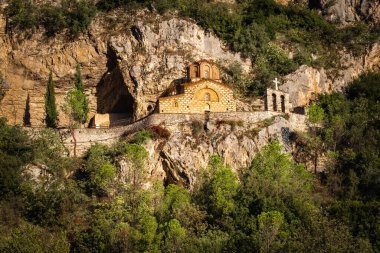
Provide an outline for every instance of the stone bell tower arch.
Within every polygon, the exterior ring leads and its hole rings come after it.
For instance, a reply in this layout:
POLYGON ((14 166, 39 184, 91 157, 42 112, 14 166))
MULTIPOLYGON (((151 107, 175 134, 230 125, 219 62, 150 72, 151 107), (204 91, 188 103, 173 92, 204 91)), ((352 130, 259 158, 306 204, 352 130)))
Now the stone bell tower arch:
POLYGON ((287 113, 291 112, 290 111, 290 109, 289 94, 285 92, 278 89, 278 86, 279 82, 276 77, 274 81, 275 85, 275 89, 268 88, 265 93, 264 98, 265 110, 268 111, 287 113))

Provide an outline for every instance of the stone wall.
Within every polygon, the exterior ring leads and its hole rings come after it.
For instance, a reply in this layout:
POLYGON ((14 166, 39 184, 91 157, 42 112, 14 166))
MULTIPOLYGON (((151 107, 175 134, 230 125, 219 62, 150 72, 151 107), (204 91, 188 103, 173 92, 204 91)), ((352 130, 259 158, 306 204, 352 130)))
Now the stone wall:
MULTIPOLYGON (((96 143, 99 143, 109 145, 119 140, 121 136, 147 128, 154 126, 161 125, 167 127, 176 125, 187 124, 196 121, 206 122, 207 121, 214 123, 221 121, 240 121, 252 123, 259 122, 277 115, 282 115, 275 112, 261 111, 259 112, 231 112, 202 114, 154 114, 132 124, 125 126, 110 128, 102 128, 98 129, 92 128, 75 129, 74 132, 77 143, 77 153, 79 156, 84 155, 87 149, 96 143)), ((65 146, 69 149, 70 155, 73 155, 74 144, 74 140, 69 130, 67 129, 60 129, 58 131, 65 146)))
POLYGON ((225 85, 215 81, 209 80, 202 80, 197 82, 184 85, 184 93, 177 95, 165 97, 159 99, 159 113, 202 113, 205 111, 217 112, 236 111, 236 103, 234 98, 232 89, 225 85), (204 99, 207 92, 209 95, 209 99, 204 99))

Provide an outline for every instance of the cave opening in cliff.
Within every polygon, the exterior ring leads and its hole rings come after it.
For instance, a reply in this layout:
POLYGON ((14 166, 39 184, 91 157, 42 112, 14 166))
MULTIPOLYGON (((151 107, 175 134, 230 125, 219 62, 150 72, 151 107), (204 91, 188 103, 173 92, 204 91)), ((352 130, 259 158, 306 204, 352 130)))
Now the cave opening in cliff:
MULTIPOLYGON (((135 101, 133 97, 129 91, 127 85, 125 84, 123 76, 118 66, 113 64, 109 64, 111 65, 107 65, 109 69, 104 75, 101 81, 97 87, 97 112, 101 114, 109 114, 110 125, 118 125, 127 124, 133 122, 134 114, 135 101)), ((114 58, 110 55, 109 60, 111 60, 114 58)))

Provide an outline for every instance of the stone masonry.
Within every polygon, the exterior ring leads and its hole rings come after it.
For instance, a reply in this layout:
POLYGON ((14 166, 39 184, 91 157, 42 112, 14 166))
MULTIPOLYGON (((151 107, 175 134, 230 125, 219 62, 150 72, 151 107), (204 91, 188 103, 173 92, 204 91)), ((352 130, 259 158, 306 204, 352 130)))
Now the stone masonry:
POLYGON ((167 91, 168 96, 159 98, 159 113, 193 113, 216 112, 227 112, 236 111, 236 102, 233 96, 233 90, 228 86, 222 83, 221 84, 219 70, 216 65, 206 61, 201 61, 190 65, 187 69, 188 83, 178 85, 172 88, 167 91))
POLYGON ((290 111, 289 94, 285 92, 279 90, 267 89, 265 95, 264 99, 265 109, 267 111, 272 111, 276 112, 289 113, 290 111))

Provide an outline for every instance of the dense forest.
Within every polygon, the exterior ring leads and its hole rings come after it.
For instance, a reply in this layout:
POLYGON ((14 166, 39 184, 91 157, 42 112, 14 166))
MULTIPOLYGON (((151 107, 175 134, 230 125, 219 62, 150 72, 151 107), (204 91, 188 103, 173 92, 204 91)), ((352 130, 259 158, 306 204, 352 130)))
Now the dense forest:
POLYGON ((303 155, 312 159, 325 153, 328 158, 328 169, 322 173, 313 173, 304 169, 302 158, 285 153, 280 144, 274 140, 257 154, 248 168, 242 168, 236 174, 216 156, 211 156, 208 166, 200 169, 196 185, 191 190, 175 185, 156 182, 149 188, 144 187, 144 165, 148 156, 143 143, 151 138, 169 138, 163 128, 159 131, 145 130, 136 133, 127 141, 121 141, 111 147, 96 145, 89 150, 85 158, 69 158, 55 133, 49 129, 34 133, 27 133, 18 127, 8 126, 3 118, 0 123, 0 252, 275 252, 380 252, 379 151, 380 118, 379 95, 380 74, 371 72, 361 76, 349 85, 345 92, 320 96, 316 104, 309 108, 310 132, 306 134, 293 133, 293 141, 303 155), (127 174, 120 176, 120 161, 128 162, 130 169, 127 174), (42 178, 33 174, 33 167, 43 171, 42 178))

